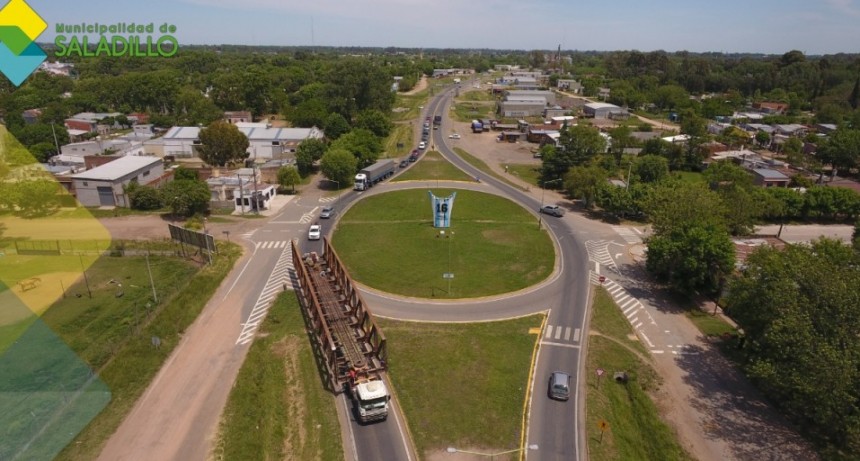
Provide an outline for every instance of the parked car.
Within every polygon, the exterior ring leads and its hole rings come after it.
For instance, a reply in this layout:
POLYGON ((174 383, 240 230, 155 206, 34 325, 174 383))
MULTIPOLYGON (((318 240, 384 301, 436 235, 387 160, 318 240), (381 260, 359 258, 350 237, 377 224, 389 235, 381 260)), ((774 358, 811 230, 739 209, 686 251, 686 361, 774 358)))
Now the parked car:
POLYGON ((311 225, 308 232, 308 239, 311 240, 319 240, 321 237, 321 227, 322 226, 314 224, 316 225, 311 225))
POLYGON ((564 209, 556 205, 545 205, 539 209, 539 212, 542 213, 558 217, 564 216, 564 209))
POLYGON ((334 208, 329 206, 322 208, 322 210, 320 216, 320 218, 325 219, 331 218, 334 214, 334 208))
POLYGON ((565 401, 569 399, 570 391, 570 375, 567 373, 559 371, 555 371, 550 374, 548 385, 548 394, 549 398, 559 400, 565 401))
POLYGON ((453 139, 459 139, 461 138, 460 134, 456 133, 454 133, 448 136, 450 137, 448 138, 453 139))

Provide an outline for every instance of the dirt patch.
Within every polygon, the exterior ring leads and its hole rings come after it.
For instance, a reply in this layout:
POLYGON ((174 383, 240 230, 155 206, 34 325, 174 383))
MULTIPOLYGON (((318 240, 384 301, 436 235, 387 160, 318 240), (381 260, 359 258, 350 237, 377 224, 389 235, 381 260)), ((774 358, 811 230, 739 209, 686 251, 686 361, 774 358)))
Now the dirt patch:
POLYGON ((40 274, 37 276, 11 285, 11 290, 4 291, 0 298, 9 297, 8 304, 0 303, 4 305, 13 306, 17 301, 11 299, 14 295, 30 310, 20 309, 0 309, 0 325, 6 325, 14 323, 28 317, 33 314, 40 315, 57 300, 63 296, 65 291, 74 285, 82 276, 81 272, 55 272, 53 273, 40 274))
POLYGON ((306 445, 308 438, 305 428, 300 422, 304 419, 306 412, 304 391, 301 385, 301 381, 297 378, 300 374, 299 359, 299 352, 302 346, 302 340, 295 336, 290 335, 271 345, 273 354, 283 360, 285 371, 284 401, 288 408, 286 413, 295 422, 294 426, 296 430, 294 438, 288 435, 284 438, 284 453, 301 453, 306 445))

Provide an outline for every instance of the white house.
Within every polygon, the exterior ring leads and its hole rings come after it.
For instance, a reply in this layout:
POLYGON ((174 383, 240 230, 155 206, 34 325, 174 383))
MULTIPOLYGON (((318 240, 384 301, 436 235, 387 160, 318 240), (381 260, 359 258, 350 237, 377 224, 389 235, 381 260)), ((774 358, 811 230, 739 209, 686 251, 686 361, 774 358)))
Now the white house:
POLYGON ((79 202, 84 206, 90 207, 103 206, 112 206, 129 207, 129 201, 124 187, 133 182, 143 185, 147 185, 160 179, 164 173, 163 163, 161 159, 156 157, 130 156, 125 156, 85 172, 72 175, 72 187, 79 202))

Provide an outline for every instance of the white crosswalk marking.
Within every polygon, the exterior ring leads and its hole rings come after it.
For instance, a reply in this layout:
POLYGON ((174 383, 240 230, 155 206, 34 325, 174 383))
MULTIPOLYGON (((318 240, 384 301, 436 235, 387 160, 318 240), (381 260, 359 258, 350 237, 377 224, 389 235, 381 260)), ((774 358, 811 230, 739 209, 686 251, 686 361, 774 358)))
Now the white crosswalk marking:
MULTIPOLYGON (((276 264, 247 319, 242 324, 242 329, 236 342, 236 345, 244 345, 252 341, 258 327, 265 317, 274 299, 284 288, 293 289, 294 287, 291 279, 294 272, 294 266, 292 260, 292 255, 291 246, 285 246, 276 264)), ((284 243, 282 242, 263 242, 266 243, 284 243)))
POLYGON ((599 264, 613 271, 618 272, 617 266, 614 260, 609 253, 608 246, 610 242, 603 240, 590 240, 585 242, 587 251, 590 260, 599 264))
POLYGON ((301 218, 299 220, 300 223, 305 224, 312 222, 314 216, 312 212, 308 212, 308 213, 303 214, 301 218))
POLYGON ((642 243, 642 239, 632 228, 620 226, 612 226, 612 229, 620 236, 629 244, 635 244, 642 243))
POLYGON ((256 246, 259 249, 281 249, 286 248, 290 245, 288 240, 286 241, 272 241, 258 242, 256 246))
POLYGON ((319 199, 319 203, 330 203, 336 201, 338 198, 338 196, 333 196, 329 197, 323 197, 319 199))
POLYGON ((604 276, 604 281, 600 283, 600 275, 591 271, 590 278, 591 283, 598 285, 602 285, 610 295, 615 303, 630 323, 635 330, 639 330, 644 324, 647 321, 656 326, 656 324, 653 318, 640 301, 630 294, 620 285, 604 276))
MULTIPOLYGON (((547 325, 545 331, 543 344, 556 345, 565 345, 558 341, 562 341, 574 343, 578 343, 581 338, 581 329, 567 326, 559 326, 547 325)), ((579 347, 577 346, 566 346, 569 347, 579 347)))

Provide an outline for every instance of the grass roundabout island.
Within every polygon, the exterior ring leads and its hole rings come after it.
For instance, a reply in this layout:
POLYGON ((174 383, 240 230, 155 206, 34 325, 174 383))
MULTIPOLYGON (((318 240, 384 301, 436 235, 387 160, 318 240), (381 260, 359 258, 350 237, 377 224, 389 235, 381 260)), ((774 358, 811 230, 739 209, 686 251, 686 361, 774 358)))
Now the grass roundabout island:
MULTIPOLYGON (((469 190, 458 190, 452 211, 450 229, 433 228, 431 204, 427 189, 409 189, 370 196, 356 203, 340 218, 331 242, 355 281, 376 289, 402 296, 449 299, 481 297, 511 292, 539 283, 552 273, 555 260, 554 246, 546 231, 539 230, 534 216, 517 204, 503 197, 469 190), (452 279, 442 278, 445 273, 454 274, 452 279)), ((448 197, 454 190, 449 189, 431 189, 437 197, 448 197)))

